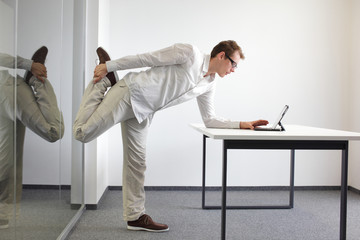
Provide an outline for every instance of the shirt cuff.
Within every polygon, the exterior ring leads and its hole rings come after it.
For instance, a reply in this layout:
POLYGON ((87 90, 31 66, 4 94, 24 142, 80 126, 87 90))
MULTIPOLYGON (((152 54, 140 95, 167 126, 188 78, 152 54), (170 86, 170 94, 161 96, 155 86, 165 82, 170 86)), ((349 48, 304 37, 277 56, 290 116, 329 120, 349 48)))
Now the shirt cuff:
POLYGON ((116 67, 116 63, 113 61, 108 61, 105 63, 107 68, 107 72, 113 72, 117 70, 116 67))
POLYGON ((239 129, 240 127, 240 121, 233 121, 235 122, 231 122, 229 123, 230 127, 231 128, 237 129, 235 128, 239 129))
POLYGON ((26 59, 22 59, 21 66, 18 67, 25 70, 31 71, 31 67, 33 62, 33 60, 26 59))

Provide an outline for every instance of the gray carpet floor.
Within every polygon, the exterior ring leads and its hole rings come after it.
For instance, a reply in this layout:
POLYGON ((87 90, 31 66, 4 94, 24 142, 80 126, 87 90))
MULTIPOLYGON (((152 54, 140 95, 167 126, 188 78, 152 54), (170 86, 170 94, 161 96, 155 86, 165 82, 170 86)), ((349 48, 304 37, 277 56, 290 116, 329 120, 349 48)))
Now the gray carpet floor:
POLYGON ((49 240, 57 238, 78 210, 74 209, 71 209, 70 202, 70 190, 61 190, 61 195, 59 190, 39 189, 23 189, 21 202, 19 206, 19 210, 16 217, 11 219, 9 224, 9 228, 5 229, 0 229, 0 240, 49 240))
MULTIPOLYGON (((147 212, 155 221, 168 224, 171 231, 162 233, 155 233, 132 231, 126 230, 126 224, 122 219, 122 191, 114 190, 107 192, 96 210, 86 210, 78 223, 70 233, 67 239, 72 240, 118 239, 131 240, 139 239, 148 240, 159 240, 163 239, 182 240, 220 239, 220 220, 221 214, 220 210, 202 210, 201 205, 201 191, 146 191, 146 204, 147 212)), ((289 210, 227 210, 227 239, 242 240, 326 240, 339 239, 340 191, 295 191, 295 201, 294 208, 289 210)), ((228 192, 228 204, 238 205, 255 204, 276 204, 288 202, 288 193, 279 191, 273 192, 254 191, 240 192, 228 192)), ((360 195, 349 191, 348 198, 347 240, 360 240, 360 195)), ((206 192, 207 204, 219 204, 221 198, 219 192, 206 192)))

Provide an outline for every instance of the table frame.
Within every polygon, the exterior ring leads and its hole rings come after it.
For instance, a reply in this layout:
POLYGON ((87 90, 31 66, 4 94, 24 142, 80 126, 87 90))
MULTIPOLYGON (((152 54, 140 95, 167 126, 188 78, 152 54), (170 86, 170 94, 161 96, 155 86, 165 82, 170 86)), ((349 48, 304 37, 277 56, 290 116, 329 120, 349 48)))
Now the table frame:
MULTIPOLYGON (((291 160, 293 165, 295 158, 295 150, 342 150, 341 165, 341 189, 340 212, 340 240, 346 240, 347 201, 348 179, 348 140, 254 140, 232 139, 231 140, 223 139, 223 153, 222 160, 223 158, 222 175, 222 191, 221 214, 221 238, 222 240, 226 239, 226 209, 228 209, 226 204, 227 190, 227 151, 233 149, 251 149, 266 150, 270 149, 275 150, 291 150, 291 160)), ((203 200, 202 204, 203 208, 208 209, 205 205, 205 188, 204 181, 205 173, 204 175, 205 168, 203 168, 203 200)), ((206 139, 207 137, 204 133, 203 138, 203 153, 205 153, 206 147, 206 139)), ((293 202, 293 188, 290 191, 290 206, 293 202)), ((233 207, 229 206, 230 209, 244 209, 244 207, 239 206, 233 207)), ((206 153, 203 156, 203 164, 206 160, 206 153)), ((250 206, 251 208, 258 207, 265 208, 261 206, 250 206)), ((289 180, 293 181, 293 173, 289 180)), ((292 172, 294 166, 290 167, 292 172)), ((291 181, 290 185, 294 185, 291 181)), ((274 205, 269 207, 274 208, 274 205)))
MULTIPOLYGON (((289 204, 285 205, 256 205, 236 206, 226 206, 226 209, 292 209, 294 206, 294 183, 295 155, 295 151, 291 149, 290 169, 290 173, 289 194, 289 204)), ((205 209, 221 209, 221 205, 217 206, 213 205, 206 205, 206 140, 209 136, 203 135, 203 158, 202 179, 202 208, 205 209)))

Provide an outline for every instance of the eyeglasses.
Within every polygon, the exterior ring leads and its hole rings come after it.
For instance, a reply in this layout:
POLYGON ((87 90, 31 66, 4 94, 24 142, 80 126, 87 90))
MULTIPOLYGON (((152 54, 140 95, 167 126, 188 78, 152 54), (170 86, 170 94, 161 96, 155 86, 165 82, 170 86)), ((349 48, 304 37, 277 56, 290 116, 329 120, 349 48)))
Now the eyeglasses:
POLYGON ((233 67, 234 69, 237 68, 237 63, 233 60, 226 54, 225 55, 230 61, 232 65, 232 69, 233 67))

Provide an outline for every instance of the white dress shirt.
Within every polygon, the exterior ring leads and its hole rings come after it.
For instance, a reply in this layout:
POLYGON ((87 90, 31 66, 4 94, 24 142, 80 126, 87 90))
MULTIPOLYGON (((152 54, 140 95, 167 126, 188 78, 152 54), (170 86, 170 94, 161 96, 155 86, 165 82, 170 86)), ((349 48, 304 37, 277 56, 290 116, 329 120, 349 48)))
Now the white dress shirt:
POLYGON ((131 72, 125 75, 123 79, 129 88, 132 107, 135 115, 139 123, 148 118, 151 120, 155 112, 162 109, 179 104, 197 97, 198 104, 203 121, 207 127, 222 128, 239 128, 239 121, 233 121, 215 116, 213 103, 215 87, 215 77, 210 75, 206 77, 203 77, 208 71, 210 60, 210 55, 203 54, 195 46, 188 44, 174 44, 173 46, 153 52, 124 57, 116 60, 106 62, 108 72, 119 70, 147 67, 151 67, 145 71, 137 72, 131 72))
MULTIPOLYGON (((15 58, 12 56, 4 53, 0 53, 0 66, 0 70, 4 70, 1 67, 3 67, 13 69, 15 68, 15 58)), ((33 62, 33 60, 26 59, 19 56, 18 55, 16 61, 17 65, 17 68, 26 70, 31 71, 31 67, 33 62)))

